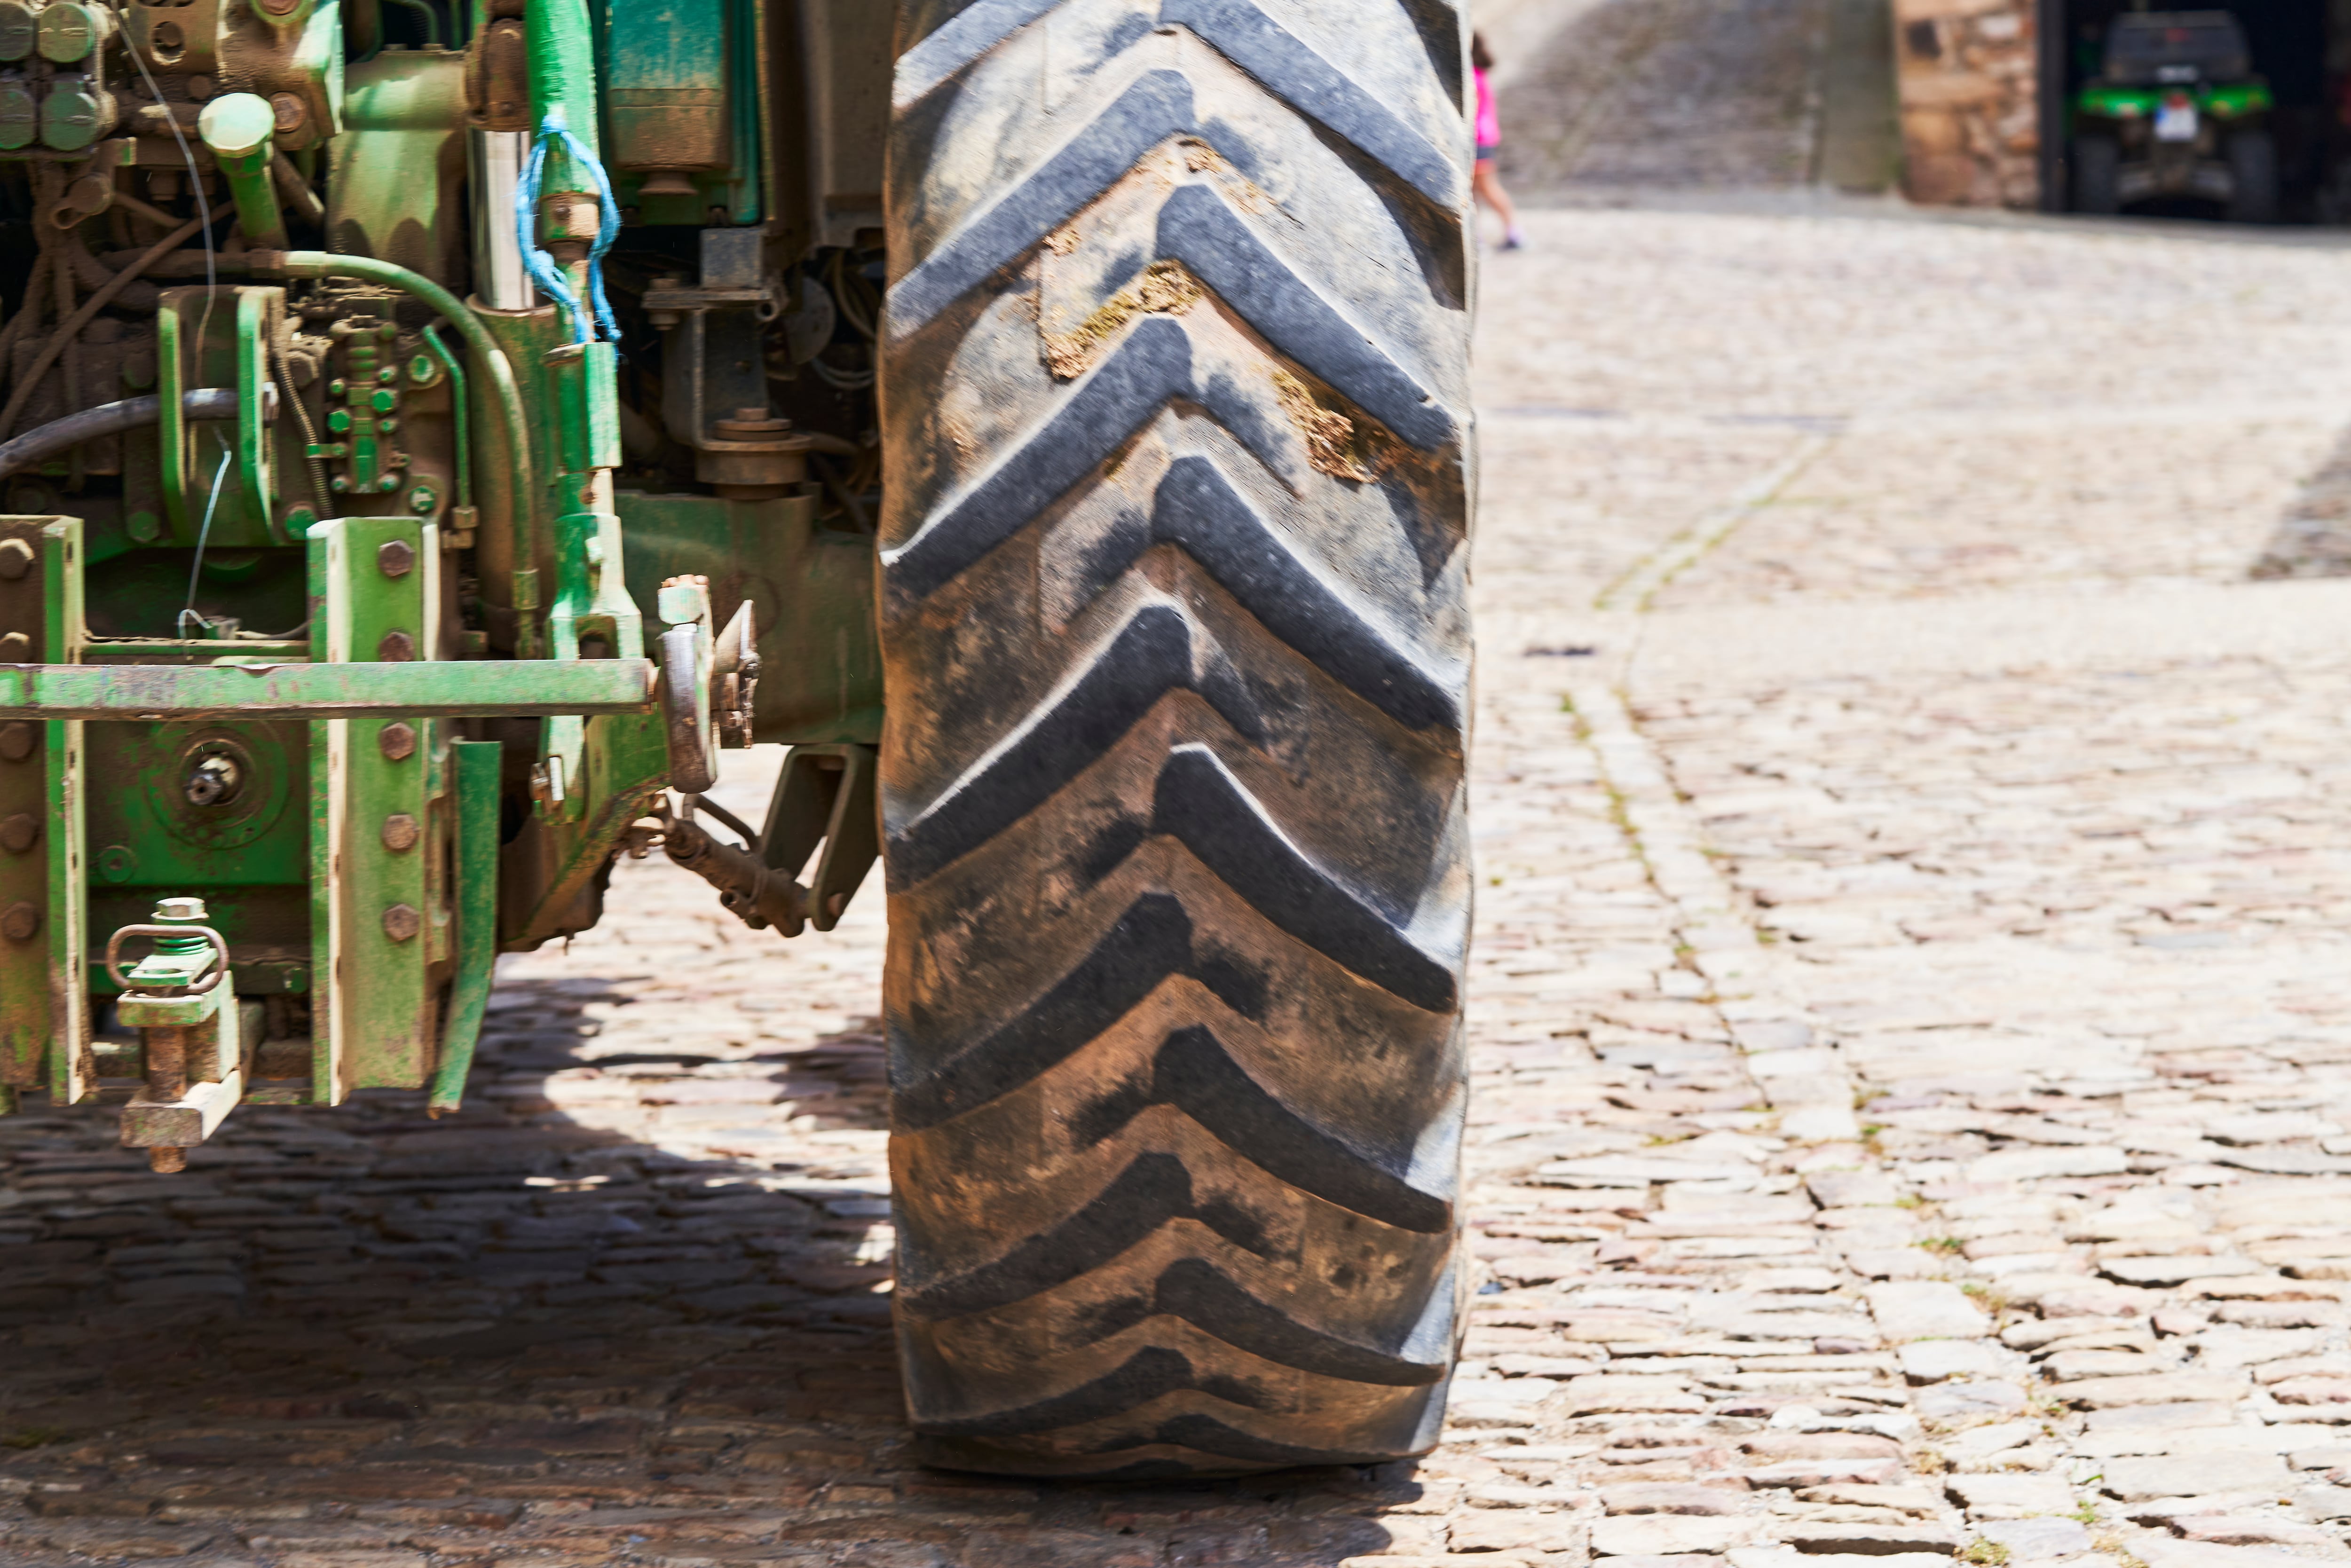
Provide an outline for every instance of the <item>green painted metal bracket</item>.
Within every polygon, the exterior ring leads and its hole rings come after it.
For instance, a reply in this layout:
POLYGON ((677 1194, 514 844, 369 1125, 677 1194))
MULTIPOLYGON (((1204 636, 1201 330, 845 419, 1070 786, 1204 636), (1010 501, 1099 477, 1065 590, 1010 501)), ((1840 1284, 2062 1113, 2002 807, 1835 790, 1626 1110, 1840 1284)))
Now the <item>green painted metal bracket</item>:
MULTIPOLYGON (((427 1080, 437 1039, 441 984, 434 971, 447 959, 452 910, 436 841, 445 834, 447 724, 413 711, 406 716, 346 720, 338 785, 344 794, 331 812, 338 836, 330 895, 342 903, 330 981, 339 1088, 413 1087, 427 1080)), ((335 519, 311 534, 324 553, 332 631, 320 670, 332 675, 360 668, 339 661, 358 657, 385 658, 432 650, 438 639, 440 546, 437 528, 407 516, 335 519)), ((451 674, 477 667, 463 663, 410 666, 451 674)))
POLYGON ((238 461, 247 503, 271 528, 272 536, 282 538, 276 526, 277 498, 273 434, 266 421, 275 389, 269 368, 269 353, 285 298, 281 289, 239 289, 236 322, 236 383, 238 391, 238 461))
POLYGON ((447 1019, 428 1107, 434 1116, 459 1109, 492 990, 497 944, 496 925, 499 838, 499 787, 503 748, 496 743, 454 742, 456 819, 456 944, 447 1019))
MULTIPOLYGON (((547 620, 549 647, 559 666, 577 660, 585 642, 600 637, 620 662, 642 660, 644 650, 642 613, 627 591, 622 565, 622 536, 618 516, 609 512, 574 512, 557 519, 557 592, 547 620)), ((587 805, 580 793, 585 770, 585 709, 548 720, 537 782, 540 811, 551 821, 578 822, 587 805)))
MULTIPOLYGON (((52 1105, 75 1104, 96 1090, 98 1072, 91 1049, 91 1019, 86 981, 88 956, 87 774, 84 766, 85 726, 77 720, 53 719, 46 723, 44 780, 50 820, 47 860, 48 895, 49 1088, 52 1105)), ((44 657, 64 664, 79 658, 86 635, 82 525, 78 518, 56 518, 44 525, 40 564, 45 604, 44 657)))
POLYGON ((668 779, 669 755, 664 727, 658 716, 598 718, 587 723, 581 749, 580 814, 574 821, 551 821, 544 815, 533 816, 502 861, 501 944, 504 950, 530 950, 548 940, 588 928, 595 920, 582 914, 630 824, 647 812, 663 793, 668 779))
MULTIPOLYGON (((95 1067, 89 1056, 88 1002, 83 984, 84 896, 81 723, 60 719, 38 722, 0 720, 0 1113, 13 1110, 17 1091, 49 1085, 54 1103, 75 1103, 94 1085, 95 1067)), ((82 633, 78 519, 0 517, 0 647, 38 649, 43 657, 68 661, 77 656, 82 633)))
MULTIPOLYGON (((340 961, 347 932, 347 903, 336 891, 349 816, 351 724, 346 719, 321 719, 309 723, 309 814, 308 892, 310 915, 311 1098, 314 1103, 340 1104, 349 1092, 344 1056, 346 1028, 340 961)), ((313 659, 324 666, 350 658, 351 611, 347 595, 349 533, 337 521, 316 524, 306 538, 313 659)), ((348 676, 347 668, 329 673, 348 676)))
POLYGON ((211 537, 217 547, 232 528, 249 523, 249 537, 283 541, 275 519, 277 494, 274 435, 267 421, 276 396, 268 353, 283 315, 284 290, 270 287, 235 286, 212 292, 197 287, 171 289, 163 297, 157 314, 157 382, 159 403, 157 484, 173 537, 193 543, 205 513, 217 470, 194 459, 182 398, 190 386, 228 383, 205 380, 206 356, 214 356, 211 369, 225 370, 230 360, 239 397, 235 451, 238 483, 225 490, 211 537))
POLYGON ((157 482, 171 532, 177 538, 187 538, 193 528, 188 514, 187 488, 188 474, 187 425, 183 404, 189 383, 182 319, 179 308, 183 297, 175 291, 162 301, 157 315, 157 383, 159 408, 157 482))
POLYGON ((580 661, 489 661, 400 664, 147 665, 0 665, 0 723, 13 719, 174 721, 196 718, 294 718, 315 719, 511 717, 651 714, 658 704, 653 664, 644 659, 580 661))

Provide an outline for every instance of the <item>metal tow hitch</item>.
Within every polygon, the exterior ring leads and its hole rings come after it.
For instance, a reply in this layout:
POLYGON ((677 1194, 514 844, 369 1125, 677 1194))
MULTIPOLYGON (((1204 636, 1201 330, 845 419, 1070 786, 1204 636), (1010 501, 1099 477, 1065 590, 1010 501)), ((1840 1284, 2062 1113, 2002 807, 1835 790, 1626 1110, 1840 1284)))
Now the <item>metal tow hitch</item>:
POLYGON ((200 898, 172 898, 157 904, 153 924, 125 926, 113 934, 105 955, 107 971, 122 991, 116 1003, 118 1019, 141 1035, 145 1081, 124 1109, 120 1137, 123 1146, 146 1148, 154 1172, 170 1174, 185 1169, 187 1148, 205 1140, 243 1097, 246 1064, 238 1009, 229 984, 228 948, 220 934, 206 925, 208 911, 200 898), (120 953, 127 939, 153 937, 154 949, 125 976, 120 967, 120 953))

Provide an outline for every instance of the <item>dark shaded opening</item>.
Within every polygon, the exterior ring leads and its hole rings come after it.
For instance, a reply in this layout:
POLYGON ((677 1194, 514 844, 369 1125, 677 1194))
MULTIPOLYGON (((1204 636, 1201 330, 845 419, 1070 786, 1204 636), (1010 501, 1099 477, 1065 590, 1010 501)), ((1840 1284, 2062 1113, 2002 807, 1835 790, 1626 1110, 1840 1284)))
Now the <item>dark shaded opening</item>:
MULTIPOLYGON (((2267 82, 2273 102, 2264 126, 2275 147, 2279 221, 2300 224, 2351 222, 2351 126, 2346 126, 2346 90, 2351 90, 2351 4, 2344 0, 2227 0, 2220 4, 2133 5, 2130 0, 2043 0, 2040 35, 2043 206, 2053 212, 2085 211, 2079 140, 2086 129, 2081 94, 2099 75, 2109 27, 2116 16, 2136 11, 2222 10, 2232 16, 2242 29, 2254 74, 2267 82)), ((2229 201, 2216 193, 2170 190, 2128 196, 2122 204, 2126 214, 2210 220, 2229 218, 2229 201)))

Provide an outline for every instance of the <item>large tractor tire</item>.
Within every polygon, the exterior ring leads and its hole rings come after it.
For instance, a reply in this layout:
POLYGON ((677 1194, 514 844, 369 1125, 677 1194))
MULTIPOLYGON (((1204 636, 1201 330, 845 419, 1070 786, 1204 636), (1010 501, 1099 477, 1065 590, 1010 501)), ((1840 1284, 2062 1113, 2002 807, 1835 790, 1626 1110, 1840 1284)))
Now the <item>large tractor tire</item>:
POLYGON ((2231 174, 2231 193, 2226 214, 2231 221, 2251 224, 2273 224, 2278 220, 2280 203, 2280 173, 2275 142, 2269 130, 2258 128, 2237 131, 2227 138, 2226 152, 2231 174))
POLYGON ((1435 1444, 1458 1337, 1458 1163, 1465 1085, 1459 1006, 1470 893, 1464 812, 1470 254, 1463 21, 1452 0, 903 0, 888 193, 892 279, 883 334, 885 797, 898 1326, 912 1417, 933 1464, 1047 1477, 1207 1474, 1410 1456, 1435 1444))
POLYGON ((2111 135, 2085 135, 2076 139, 2073 146, 2073 166, 2076 211, 2085 215, 2116 215, 2122 211, 2121 188, 2121 148, 2111 135))

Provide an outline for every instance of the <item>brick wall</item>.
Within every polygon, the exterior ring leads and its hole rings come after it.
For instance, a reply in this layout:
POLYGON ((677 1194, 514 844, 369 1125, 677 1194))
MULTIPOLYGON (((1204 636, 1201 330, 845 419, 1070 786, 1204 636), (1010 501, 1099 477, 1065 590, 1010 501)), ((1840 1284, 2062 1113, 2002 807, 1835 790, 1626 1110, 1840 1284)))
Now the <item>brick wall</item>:
POLYGON ((1928 204, 2032 208, 2039 200, 2034 0, 1894 0, 1907 193, 1912 200, 1928 204))

